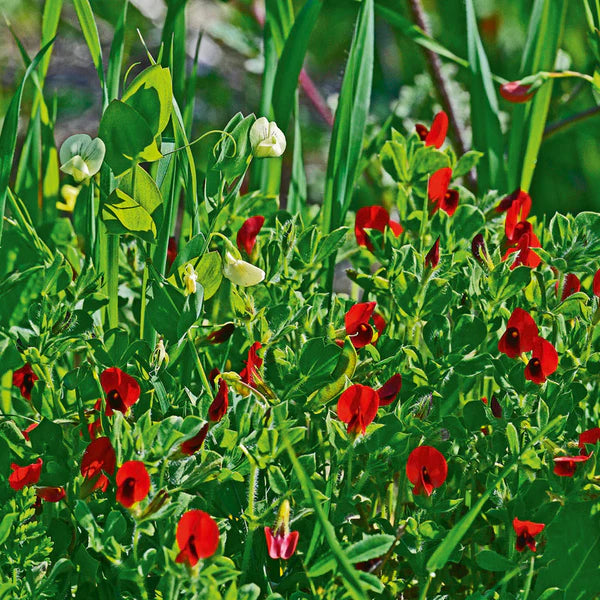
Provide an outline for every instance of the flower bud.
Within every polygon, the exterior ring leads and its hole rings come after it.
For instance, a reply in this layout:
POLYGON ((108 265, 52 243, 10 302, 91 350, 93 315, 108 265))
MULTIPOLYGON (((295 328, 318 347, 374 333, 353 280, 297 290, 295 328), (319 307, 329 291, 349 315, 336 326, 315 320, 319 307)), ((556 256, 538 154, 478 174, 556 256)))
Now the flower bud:
POLYGON ((439 236, 436 241, 425 257, 425 266, 430 268, 435 269, 439 263, 440 258, 439 245, 440 241, 439 236))
POLYGON ((61 165, 60 170, 67 174, 71 174, 77 184, 87 180, 99 171, 105 156, 105 146, 103 142, 100 138, 92 139, 88 134, 77 134, 67 138, 60 148, 59 154, 61 165))
POLYGON ((185 267, 184 272, 184 283, 187 296, 197 292, 197 279, 198 277, 191 263, 187 263, 185 267))
POLYGON ((286 148, 286 139, 284 134, 278 127, 275 122, 269 122, 267 118, 261 117, 255 121, 251 128, 249 133, 253 154, 258 158, 269 158, 278 157, 282 155, 286 148))
POLYGON ((223 275, 233 283, 243 287, 247 287, 255 285, 263 281, 265 277, 265 272, 261 269, 245 261, 238 259, 229 252, 226 252, 223 268, 223 275))
POLYGON ((60 192, 64 202, 57 202, 56 205, 57 210, 61 210, 67 212, 73 212, 80 189, 80 188, 66 184, 61 187, 60 192))
POLYGON ((150 360, 150 364, 156 367, 157 370, 159 370, 163 363, 168 364, 169 360, 169 356, 166 351, 162 337, 160 337, 151 356, 150 360))

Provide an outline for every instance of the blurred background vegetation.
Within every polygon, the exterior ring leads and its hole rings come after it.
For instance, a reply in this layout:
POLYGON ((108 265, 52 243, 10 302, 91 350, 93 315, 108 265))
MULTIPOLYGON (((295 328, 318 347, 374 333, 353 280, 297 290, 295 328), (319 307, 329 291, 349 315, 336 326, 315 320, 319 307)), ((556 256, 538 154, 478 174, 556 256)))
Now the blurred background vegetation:
MULTIPOLYGON (((211 129, 223 127, 235 112, 258 113, 263 65, 261 20, 265 10, 261 1, 188 0, 185 9, 187 64, 191 69, 198 41, 201 37, 194 118, 194 136, 211 129)), ((548 120, 550 131, 543 143, 530 192, 534 200, 534 214, 600 210, 600 143, 600 116, 594 111, 600 100, 590 85, 575 79, 556 80, 548 120), (589 109, 593 114, 571 125, 553 130, 554 125, 589 109)), ((309 200, 318 203, 322 195, 330 130, 326 112, 334 110, 359 3, 348 0, 326 0, 311 39, 305 67, 327 107, 318 110, 305 93, 301 97, 301 117, 309 200)), ((395 113, 394 127, 410 130, 419 121, 427 123, 441 106, 421 48, 378 14, 376 26, 376 59, 371 110, 373 132, 391 113, 395 113)), ((71 3, 65 1, 45 87, 47 98, 54 97, 57 111, 55 138, 58 146, 72 133, 86 132, 95 136, 102 107, 98 79, 71 3)), ((517 79, 533 0, 479 0, 475 3, 481 36, 494 74, 509 80, 517 79)), ((163 0, 131 0, 127 22, 124 67, 147 59, 136 29, 140 32, 152 53, 157 53, 169 4, 163 0)), ((423 3, 434 38, 460 57, 467 57, 467 40, 464 4, 463 0, 430 0, 423 3)), ((570 2, 557 69, 572 68, 588 74, 594 69, 595 60, 590 49, 582 2, 570 2)), ((1 11, 32 57, 39 48, 43 0, 0 0, 1 11)), ((4 22, 0 42, 0 118, 25 70, 18 47, 4 22)), ((459 116, 465 124, 464 137, 470 141, 469 120, 468 72, 462 68, 443 60, 459 116)), ((91 0, 106 56, 122 4, 120 0, 91 0)), ((502 100, 500 119, 506 133, 513 106, 502 100)), ((391 2, 408 20, 413 20, 408 0, 391 2)), ((200 165, 212 141, 194 148, 200 165)), ((30 113, 26 95, 23 117, 30 113)), ((294 0, 297 9, 304 3, 294 0)))

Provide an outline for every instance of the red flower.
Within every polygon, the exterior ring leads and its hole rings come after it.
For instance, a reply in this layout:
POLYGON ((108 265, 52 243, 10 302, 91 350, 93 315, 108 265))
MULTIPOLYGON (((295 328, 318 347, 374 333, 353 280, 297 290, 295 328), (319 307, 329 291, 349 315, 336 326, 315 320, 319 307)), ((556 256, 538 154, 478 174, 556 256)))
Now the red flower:
POLYGON ((212 344, 219 344, 224 342, 228 340, 235 331, 235 325, 232 323, 228 323, 224 325, 224 326, 217 330, 212 332, 207 336, 207 340, 212 344))
POLYGON ((528 221, 519 221, 513 228, 510 237, 507 232, 507 240, 512 244, 516 246, 523 235, 528 234, 529 236, 529 247, 541 247, 539 240, 533 231, 532 224, 528 221))
POLYGON ((440 258, 439 245, 440 238, 438 237, 436 241, 425 257, 425 266, 430 268, 435 269, 439 263, 440 258))
POLYGON ((518 252, 517 256, 510 268, 512 270, 518 266, 522 265, 534 268, 540 264, 542 258, 530 249, 533 247, 539 247, 539 241, 537 246, 533 246, 536 242, 537 238, 533 239, 530 234, 524 234, 519 239, 516 247, 509 248, 503 257, 503 261, 507 259, 509 255, 515 252, 518 252))
POLYGON ((245 221, 239 230, 236 237, 237 246, 240 251, 243 249, 247 255, 251 255, 256 242, 256 239, 264 223, 265 219, 263 216, 258 215, 249 218, 245 221))
POLYGON ((578 445, 582 450, 582 454, 588 455, 586 444, 595 445, 600 439, 600 427, 596 427, 580 433, 578 445))
POLYGON ((533 346, 532 357, 525 368, 525 378, 538 384, 542 384, 546 381, 547 377, 556 371, 558 364, 558 355, 553 345, 542 338, 537 338, 533 346))
POLYGON ((429 179, 428 186, 428 195, 429 199, 434 205, 432 212, 433 214, 440 208, 450 216, 452 216, 456 210, 459 202, 459 194, 457 190, 453 189, 448 189, 452 175, 452 168, 446 167, 434 172, 429 179))
POLYGON ((216 395, 208 410, 209 421, 217 422, 221 420, 225 414, 228 408, 228 387, 226 382, 221 377, 218 384, 218 390, 216 395))
POLYGON ((26 441, 30 441, 29 433, 37 427, 40 424, 36 422, 32 422, 26 429, 21 432, 24 437, 26 441))
POLYGON ((377 392, 379 400, 379 406, 386 406, 395 401, 401 389, 402 383, 402 378, 400 374, 394 374, 377 392))
POLYGON ((259 342, 254 342, 248 352, 248 358, 245 362, 246 366, 240 373, 241 381, 252 387, 255 385, 255 377, 258 376, 258 369, 263 365, 263 359, 258 356, 258 351, 263 345, 259 342))
POLYGON ((181 444, 181 452, 187 455, 191 455, 198 451, 202 446, 205 440, 209 427, 209 423, 205 423, 196 435, 189 439, 185 441, 181 444))
POLYGON ((516 545, 517 551, 522 552, 527 545, 532 551, 536 552, 536 542, 534 538, 536 536, 545 528, 545 524, 526 521, 521 521, 515 517, 513 521, 513 527, 517 536, 516 545))
POLYGON ((9 477, 9 484, 11 488, 18 491, 25 487, 36 484, 39 480, 43 463, 42 459, 38 458, 35 463, 23 466, 20 466, 14 463, 10 464, 13 471, 9 477))
POLYGON ((362 207, 356 212, 355 227, 355 234, 358 245, 365 246, 371 251, 373 251, 373 246, 365 229, 374 229, 383 233, 386 227, 390 228, 397 238, 402 233, 403 229, 400 223, 391 220, 388 211, 382 206, 373 205, 362 207))
POLYGON ((370 343, 374 343, 385 328, 386 324, 383 318, 375 312, 376 301, 354 304, 345 315, 345 326, 346 332, 355 348, 361 348, 370 343), (379 335, 375 336, 373 328, 369 323, 371 317, 379 335))
POLYGON ((438 150, 443 144, 446 137, 448 126, 448 116, 444 111, 440 111, 435 116, 430 129, 421 124, 417 124, 415 127, 418 134, 421 140, 424 141, 426 146, 433 146, 438 150))
POLYGON ((368 425, 375 419, 379 405, 379 397, 376 391, 369 387, 359 384, 354 384, 345 390, 340 396, 337 407, 338 416, 341 421, 348 424, 347 429, 349 434, 357 435, 360 433, 364 434, 368 425))
POLYGON ((445 482, 447 475, 447 463, 443 455, 436 448, 426 445, 415 447, 415 449, 409 455, 406 467, 407 476, 410 482, 414 485, 413 494, 418 495, 425 491, 426 496, 431 496, 434 488, 438 488, 445 482))
POLYGON ((506 212, 505 231, 507 238, 512 241, 514 237, 514 230, 518 223, 526 221, 530 211, 532 202, 528 193, 518 188, 516 190, 502 199, 496 209, 497 213, 506 212))
POLYGON ((571 295, 579 291, 581 287, 581 284, 579 279, 575 274, 569 273, 566 277, 564 282, 563 289, 561 296, 561 301, 563 301, 571 295))
POLYGON ((506 100, 512 103, 523 103, 529 101, 535 93, 537 88, 530 92, 531 86, 529 85, 523 85, 518 81, 513 81, 500 85, 500 95, 506 100))
POLYGON ((63 487, 40 487, 36 489, 36 496, 42 499, 47 502, 56 503, 65 498, 65 491, 63 487))
POLYGON ((555 464, 554 473, 559 476, 572 477, 576 470, 577 464, 589 460, 590 456, 588 455, 580 455, 578 456, 566 456, 556 457, 553 459, 555 464))
POLYGON ((101 437, 92 441, 86 449, 82 458, 81 469, 81 474, 87 479, 96 481, 92 489, 100 489, 105 492, 109 484, 108 479, 102 472, 113 474, 116 466, 116 457, 115 452, 108 437, 101 437))
POLYGON ((110 417, 115 409, 125 414, 131 406, 139 399, 140 393, 140 387, 137 381, 129 375, 116 367, 112 367, 103 371, 99 378, 103 389, 106 394, 106 415, 110 417))
POLYGON ((176 563, 186 563, 192 567, 196 565, 199 560, 212 556, 217 551, 219 540, 219 530, 217 525, 210 515, 203 511, 199 510, 190 510, 182 515, 177 525, 176 538, 180 551, 177 556, 176 563))
POLYGON ((125 462, 119 469, 116 476, 117 491, 116 492, 116 500, 127 508, 147 497, 150 489, 150 477, 143 462, 134 460, 125 462))
POLYGON ((12 381, 14 386, 18 387, 22 397, 27 400, 31 400, 31 393, 34 383, 39 379, 33 372, 30 365, 26 363, 24 366, 14 372, 12 381))
POLYGON ((598 297, 600 297, 600 268, 595 274, 592 285, 593 293, 598 297))
POLYGON ((178 246, 176 237, 169 237, 166 260, 168 268, 170 269, 177 256, 178 250, 178 246))
POLYGON ((532 317, 524 310, 520 308, 516 308, 512 313, 507 323, 507 328, 498 343, 498 350, 511 358, 519 357, 522 353, 531 351, 538 336, 538 328, 532 317))
POLYGON ((294 554, 299 540, 299 531, 292 531, 285 534, 283 531, 277 530, 274 534, 270 527, 264 527, 265 536, 269 555, 273 559, 282 559, 287 560, 294 554))

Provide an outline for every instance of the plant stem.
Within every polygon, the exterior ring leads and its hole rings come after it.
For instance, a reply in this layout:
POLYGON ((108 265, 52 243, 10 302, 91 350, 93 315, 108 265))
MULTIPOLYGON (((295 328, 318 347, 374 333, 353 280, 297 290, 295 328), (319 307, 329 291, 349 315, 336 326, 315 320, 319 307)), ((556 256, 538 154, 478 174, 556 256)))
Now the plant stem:
POLYGON ((577 113, 553 123, 547 125, 544 131, 543 139, 547 139, 553 135, 565 129, 570 126, 588 118, 597 115, 600 111, 600 106, 595 106, 581 112, 577 113))
POLYGON ((215 399, 210 385, 204 369, 201 362, 190 331, 189 330, 187 334, 188 344, 189 347, 201 380, 206 392, 209 397, 211 401, 215 399))
POLYGON ((146 258, 144 262, 144 267, 142 279, 140 314, 139 326, 140 328, 139 335, 140 339, 145 339, 145 319, 146 305, 148 281, 148 264, 151 259, 149 255, 150 251, 150 246, 149 242, 146 246, 146 258))
POLYGON ((525 584, 522 600, 527 600, 529 595, 533 577, 534 573, 535 554, 532 554, 530 562, 530 567, 525 584))
POLYGON ((242 578, 248 573, 248 566, 252 553, 252 549, 256 524, 254 520, 254 515, 255 497, 258 472, 258 465, 252 461, 250 464, 250 473, 248 485, 248 504, 246 512, 249 519, 249 526, 247 539, 244 548, 242 567, 242 578))
MULTIPOLYGON (((449 84, 442 70, 442 65, 439 56, 434 52, 428 49, 423 49, 424 53, 437 91, 438 91, 442 104, 448 115, 449 121, 459 150, 461 154, 467 153, 468 148, 463 134, 464 130, 464 124, 459 121, 449 89, 449 84)), ((420 0, 409 0, 409 5, 416 23, 428 36, 432 36, 426 19, 424 10, 420 0)))
POLYGON ((119 234, 107 234, 107 249, 106 253, 107 261, 106 269, 107 285, 107 293, 109 301, 108 308, 108 328, 111 329, 118 326, 118 270, 119 248, 119 234))

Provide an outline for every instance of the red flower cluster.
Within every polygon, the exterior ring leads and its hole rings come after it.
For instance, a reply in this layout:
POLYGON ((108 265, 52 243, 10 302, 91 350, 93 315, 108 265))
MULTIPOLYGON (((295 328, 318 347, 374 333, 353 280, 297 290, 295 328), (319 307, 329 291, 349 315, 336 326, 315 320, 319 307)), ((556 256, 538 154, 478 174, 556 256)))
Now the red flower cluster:
POLYGON ((141 392, 139 384, 135 379, 116 367, 112 367, 103 371, 99 378, 103 389, 106 395, 106 415, 111 417, 115 409, 125 414, 129 409, 139 398, 141 392))
POLYGON ((406 467, 407 476, 410 482, 414 485, 413 494, 419 495, 424 492, 427 496, 431 496, 433 489, 441 486, 445 481, 447 477, 447 463, 443 455, 436 448, 426 445, 416 447, 409 455, 406 467))
POLYGON ((251 255, 255 245, 257 237, 265 221, 264 216, 258 215, 249 218, 245 221, 239 230, 236 237, 237 246, 240 251, 244 250, 249 257, 251 255))
POLYGON ((448 189, 452 176, 452 169, 448 167, 444 167, 433 173, 430 178, 428 184, 428 198, 433 205, 431 211, 433 215, 439 208, 452 217, 458 206, 459 200, 459 194, 457 189, 448 189))
POLYGON ((176 559, 176 563, 184 563, 192 567, 196 565, 200 559, 208 558, 216 552, 219 542, 219 530, 217 524, 208 513, 200 510, 190 510, 182 515, 177 525, 176 536, 178 546, 180 550, 176 559))
POLYGON ((522 552, 527 545, 534 553, 536 550, 536 542, 534 538, 545 528, 545 524, 528 521, 521 521, 515 517, 513 521, 513 527, 517 536, 516 545, 516 550, 522 552))
POLYGON ((515 308, 508 321, 506 330, 500 339, 498 345, 498 350, 511 358, 516 358, 527 352, 532 352, 532 356, 525 368, 525 378, 538 384, 544 383, 549 375, 556 371, 558 364, 558 354, 552 344, 539 336, 539 330, 534 320, 527 312, 520 308, 515 308))
POLYGON ((415 128, 421 140, 424 141, 426 146, 433 146, 437 149, 441 148, 446 138, 448 127, 448 116, 444 111, 440 111, 435 116, 430 129, 421 124, 416 124, 415 128))
POLYGON ((356 212, 355 231, 356 240, 358 245, 367 247, 372 252, 374 248, 365 229, 374 229, 384 234, 386 227, 390 228, 397 238, 403 231, 401 224, 395 221, 391 220, 388 212, 384 207, 375 205, 362 207, 356 212))
POLYGON ((116 478, 117 489, 116 494, 116 500, 126 508, 130 508, 136 503, 146 498, 150 489, 150 477, 143 462, 134 460, 125 462, 120 468, 117 473, 116 478))
POLYGON ((12 385, 18 387, 22 397, 27 400, 31 400, 31 393, 34 384, 38 379, 37 375, 34 374, 30 365, 26 363, 24 366, 13 372, 12 385))
POLYGON ((345 316, 345 327, 346 333, 351 339, 352 343, 355 348, 361 348, 371 343, 375 344, 378 338, 383 332, 386 326, 385 321, 382 316, 375 312, 376 302, 372 302, 358 303, 351 307, 345 316), (369 322, 371 318, 377 332, 376 334, 369 322))
POLYGON ((533 231, 532 225, 527 220, 532 205, 530 194, 518 188, 511 194, 503 198, 496 209, 498 213, 506 212, 505 225, 505 235, 510 246, 501 260, 507 260, 511 254, 518 253, 511 267, 511 270, 520 265, 524 265, 534 268, 540 264, 541 259, 531 248, 541 247, 539 240, 533 231))

